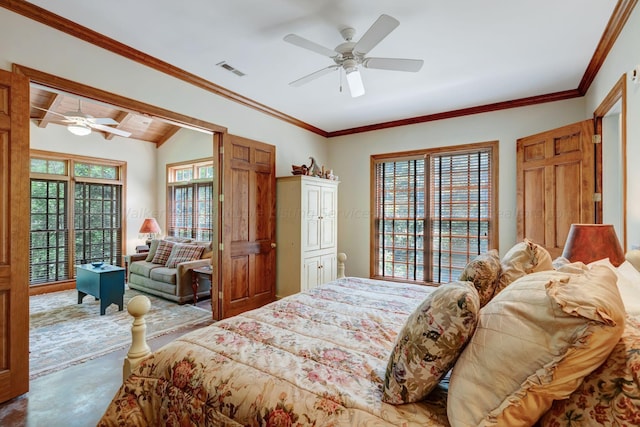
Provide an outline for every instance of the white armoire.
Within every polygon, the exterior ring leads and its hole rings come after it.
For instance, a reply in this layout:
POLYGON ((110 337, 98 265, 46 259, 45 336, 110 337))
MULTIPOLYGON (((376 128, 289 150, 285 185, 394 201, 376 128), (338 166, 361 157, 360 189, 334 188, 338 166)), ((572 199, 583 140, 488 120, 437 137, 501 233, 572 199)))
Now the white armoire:
POLYGON ((299 175, 295 176, 277 178, 277 217, 276 232, 277 250, 276 295, 279 298, 312 288, 335 279, 337 274, 337 213, 338 181, 308 176, 299 175))

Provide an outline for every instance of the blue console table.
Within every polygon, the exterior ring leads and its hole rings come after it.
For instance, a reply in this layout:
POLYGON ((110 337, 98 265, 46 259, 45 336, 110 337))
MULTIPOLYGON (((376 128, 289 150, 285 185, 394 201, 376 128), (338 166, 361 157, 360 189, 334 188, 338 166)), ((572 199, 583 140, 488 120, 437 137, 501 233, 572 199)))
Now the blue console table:
POLYGON ((91 295, 100 301, 100 314, 104 315, 107 307, 112 304, 117 304, 119 308, 119 312, 123 310, 123 303, 125 276, 125 268, 106 264, 99 267, 95 267, 90 264, 84 264, 77 267, 76 286, 78 293, 78 304, 81 304, 84 296, 91 295))

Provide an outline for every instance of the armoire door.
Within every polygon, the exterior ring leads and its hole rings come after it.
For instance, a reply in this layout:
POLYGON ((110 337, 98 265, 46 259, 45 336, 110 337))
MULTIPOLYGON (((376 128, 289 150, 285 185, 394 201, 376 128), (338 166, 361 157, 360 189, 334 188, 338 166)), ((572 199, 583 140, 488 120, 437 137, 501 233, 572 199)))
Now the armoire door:
POLYGON ((544 246, 553 258, 560 257, 571 223, 594 223, 595 162, 593 136, 594 132, 592 120, 587 120, 519 139, 517 145, 517 235, 519 240, 526 238, 544 246))
POLYGON ((29 391, 29 307, 28 303, 29 293, 29 187, 29 82, 26 77, 0 70, 0 322, 0 403, 29 391))
POLYGON ((222 308, 221 317, 225 318, 258 307, 275 300, 276 243, 276 190, 275 167, 275 146, 228 134, 223 136, 222 168, 223 172, 222 193, 224 197, 222 205, 223 225, 221 238, 223 245, 220 255, 222 268, 221 274, 222 308))

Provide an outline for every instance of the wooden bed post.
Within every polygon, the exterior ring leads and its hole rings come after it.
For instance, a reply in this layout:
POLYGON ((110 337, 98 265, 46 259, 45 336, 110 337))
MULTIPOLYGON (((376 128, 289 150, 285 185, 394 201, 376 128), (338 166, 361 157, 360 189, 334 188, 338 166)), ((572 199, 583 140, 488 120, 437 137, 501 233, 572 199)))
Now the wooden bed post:
POLYGON ((338 253, 337 256, 337 278, 342 278, 346 277, 345 274, 345 262, 347 258, 346 254, 344 253, 338 253))
POLYGON ((123 369, 123 382, 126 380, 142 359, 152 352, 146 341, 146 322, 144 317, 149 311, 151 304, 149 298, 143 295, 137 295, 131 299, 127 305, 127 310, 134 319, 131 329, 132 337, 132 344, 124 360, 123 369))

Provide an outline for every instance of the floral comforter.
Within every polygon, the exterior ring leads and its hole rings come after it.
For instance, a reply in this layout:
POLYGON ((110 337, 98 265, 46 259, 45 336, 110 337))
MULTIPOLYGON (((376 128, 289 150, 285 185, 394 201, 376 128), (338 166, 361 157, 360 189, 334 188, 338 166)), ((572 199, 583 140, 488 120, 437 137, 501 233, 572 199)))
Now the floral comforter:
POLYGON ((640 317, 627 315, 625 326, 623 335, 611 354, 601 366, 585 378, 581 385, 571 395, 568 399, 554 402, 551 408, 543 417, 540 424, 544 427, 567 427, 608 426, 630 427, 640 425, 640 317))
POLYGON ((396 406, 381 402, 385 369, 398 332, 411 312, 435 288, 355 278, 344 278, 305 293, 297 294, 193 332, 167 345, 147 358, 120 388, 100 421, 99 426, 155 426, 160 425, 239 426, 448 426, 444 387, 435 390, 425 402, 396 406))

